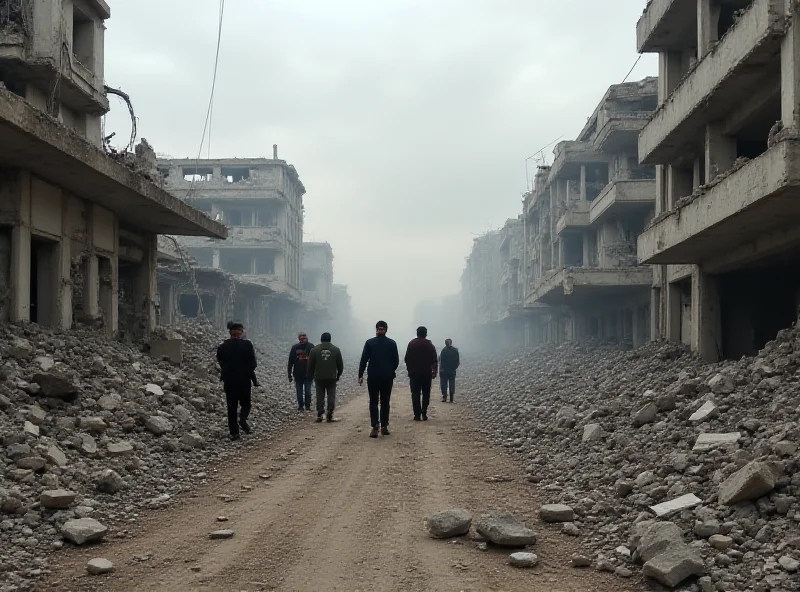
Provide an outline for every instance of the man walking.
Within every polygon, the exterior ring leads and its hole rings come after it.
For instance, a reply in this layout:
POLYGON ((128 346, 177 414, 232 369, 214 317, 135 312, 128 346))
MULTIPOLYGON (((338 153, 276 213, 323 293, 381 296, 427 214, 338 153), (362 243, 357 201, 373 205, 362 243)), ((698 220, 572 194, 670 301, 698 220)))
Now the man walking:
POLYGON ((239 428, 247 434, 251 433, 251 429, 247 421, 251 410, 251 380, 254 385, 258 386, 255 374, 257 363, 253 346, 251 342, 242 338, 245 329, 241 323, 231 323, 229 329, 230 337, 217 348, 217 360, 220 366, 222 379, 226 396, 229 433, 231 441, 240 439, 239 428), (237 411, 239 416, 237 421, 237 411))
POLYGON ((371 424, 372 429, 368 437, 377 438, 379 425, 384 436, 391 435, 388 428, 389 422, 390 400, 393 383, 399 363, 399 355, 396 342, 385 335, 389 327, 385 321, 377 321, 376 326, 376 337, 366 340, 359 365, 358 378, 359 385, 363 384, 363 377, 366 369, 368 376, 367 383, 369 395, 369 405, 371 424))
POLYGON ((456 371, 460 364, 460 357, 458 349, 452 346, 452 339, 446 339, 445 346, 441 352, 439 360, 439 366, 442 397, 442 402, 446 402, 449 388, 449 397, 450 403, 453 403, 453 399, 455 391, 455 385, 456 371))
POLYGON ((414 421, 427 421, 427 411, 429 404, 432 385, 432 379, 437 375, 438 361, 436 350, 431 341, 427 339, 427 329, 421 326, 417 330, 417 338, 409 342, 404 360, 408 371, 411 390, 414 421))
POLYGON ((298 335, 298 343, 293 346, 290 351, 288 363, 288 376, 290 384, 294 379, 296 390, 298 412, 302 412, 303 410, 310 411, 311 407, 311 396, 312 376, 307 371, 308 356, 313 348, 313 344, 309 343, 306 333, 302 332, 298 335))
POLYGON ((317 423, 321 423, 325 407, 325 400, 327 392, 327 413, 326 418, 327 422, 332 422, 335 405, 336 387, 343 371, 343 359, 340 349, 331 343, 331 334, 326 332, 321 335, 321 343, 311 350, 308 360, 308 376, 314 379, 316 387, 316 397, 317 423))

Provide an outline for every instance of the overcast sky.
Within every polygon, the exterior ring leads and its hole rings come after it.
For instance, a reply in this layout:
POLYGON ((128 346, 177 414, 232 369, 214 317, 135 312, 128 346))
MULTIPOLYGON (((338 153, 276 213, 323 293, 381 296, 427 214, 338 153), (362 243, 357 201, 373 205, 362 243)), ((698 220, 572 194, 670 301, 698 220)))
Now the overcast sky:
MULTIPOLYGON (((559 136, 574 139, 609 85, 621 82, 636 61, 635 25, 646 3, 640 0, 227 0, 212 123, 210 157, 271 157, 272 145, 279 144, 279 156, 295 165, 306 188, 306 240, 329 241, 334 248, 335 281, 349 285, 357 315, 370 324, 383 317, 397 337, 407 338, 415 302, 458 292, 460 275, 474 237, 521 213, 521 195, 526 189, 525 159, 559 136)), ((197 156, 211 83, 219 4, 217 0, 114 1, 106 35, 106 82, 131 94, 139 124, 139 132, 161 153, 177 157, 197 156)), ((128 137, 128 114, 114 97, 106 129, 128 137)), ((658 73, 656 56, 645 55, 631 74, 631 81, 658 73)))

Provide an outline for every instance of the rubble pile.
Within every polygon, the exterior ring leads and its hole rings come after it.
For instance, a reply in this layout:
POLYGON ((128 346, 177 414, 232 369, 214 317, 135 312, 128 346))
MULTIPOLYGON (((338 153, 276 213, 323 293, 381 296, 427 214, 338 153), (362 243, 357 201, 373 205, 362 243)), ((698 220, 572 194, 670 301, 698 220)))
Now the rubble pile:
POLYGON ((209 326, 198 322, 171 329, 162 337, 183 338, 183 363, 179 366, 149 357, 140 346, 109 341, 90 331, 56 332, 33 325, 0 325, 0 591, 33 589, 35 579, 48 571, 47 552, 66 544, 80 544, 108 537, 124 537, 143 509, 168 506, 177 494, 205 481, 210 467, 223 467, 225 460, 296 417, 294 387, 287 382, 286 363, 289 345, 254 341, 259 361, 257 375, 262 387, 253 390, 252 435, 236 443, 228 443, 224 399, 215 360, 216 345, 225 337, 209 326))
POLYGON ((641 569, 644 576, 669 588, 707 592, 713 590, 800 591, 800 454, 800 329, 783 331, 755 357, 707 365, 677 345, 661 343, 628 352, 603 346, 569 344, 513 354, 488 354, 463 365, 460 378, 466 403, 473 408, 487 437, 503 444, 525 465, 528 480, 537 484, 542 502, 559 506, 546 506, 541 517, 550 523, 572 518, 559 526, 566 535, 580 535, 587 550, 573 565, 587 565, 586 554, 596 568, 629 577, 641 569))

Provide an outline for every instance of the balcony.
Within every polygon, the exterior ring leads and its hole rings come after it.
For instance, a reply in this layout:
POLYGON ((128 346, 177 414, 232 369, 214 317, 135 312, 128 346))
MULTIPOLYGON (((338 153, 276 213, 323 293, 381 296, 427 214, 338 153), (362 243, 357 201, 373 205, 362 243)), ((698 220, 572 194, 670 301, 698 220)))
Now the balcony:
POLYGON ((236 226, 229 227, 227 240, 212 239, 201 237, 192 237, 182 238, 181 242, 187 247, 194 248, 203 248, 207 247, 216 248, 249 248, 282 250, 284 246, 283 231, 278 227, 246 227, 236 226))
POLYGON ((697 0, 649 0, 645 10, 637 24, 637 49, 639 53, 666 51, 681 51, 696 44, 697 18, 697 0))
POLYGON ((580 178, 581 172, 581 166, 588 164, 607 164, 609 160, 609 156, 595 150, 590 142, 569 141, 563 141, 556 145, 554 161, 550 169, 549 178, 549 183, 558 178, 567 178, 576 179, 580 178))
MULTIPOLYGON (((785 34, 786 18, 776 6, 775 0, 756 0, 724 36, 680 83, 652 118, 639 137, 639 157, 642 164, 666 164, 678 159, 686 145, 701 136, 707 122, 720 120, 760 89, 766 76, 773 76, 779 63, 775 55, 780 51, 781 39, 785 34)), ((653 0, 651 6, 664 3, 668 0, 653 0)), ((682 3, 674 0, 673 4, 682 3)))
POLYGON ((650 120, 652 112, 612 112, 598 117, 598 129, 593 140, 593 145, 596 150, 611 153, 622 153, 635 152, 637 148, 638 136, 650 120))
POLYGON ((616 180, 606 186, 599 196, 592 201, 588 215, 589 223, 593 225, 604 220, 608 217, 623 214, 631 214, 639 216, 645 216, 649 210, 653 208, 655 203, 655 180, 616 180))
POLYGON ((784 140, 724 178, 704 193, 658 218, 638 238, 638 259, 640 263, 655 264, 702 264, 707 271, 718 272, 777 254, 800 244, 796 229, 796 221, 800 216, 800 140, 784 140))
POLYGON ((536 285, 526 300, 526 307, 536 303, 548 305, 589 305, 601 297, 617 298, 629 295, 633 291, 646 293, 650 290, 652 282, 652 271, 650 267, 608 268, 563 267, 546 273, 536 285))
POLYGON ((556 230, 558 237, 568 232, 582 231, 586 229, 590 226, 590 218, 589 213, 592 202, 586 201, 578 201, 570 203, 566 213, 558 220, 556 230))

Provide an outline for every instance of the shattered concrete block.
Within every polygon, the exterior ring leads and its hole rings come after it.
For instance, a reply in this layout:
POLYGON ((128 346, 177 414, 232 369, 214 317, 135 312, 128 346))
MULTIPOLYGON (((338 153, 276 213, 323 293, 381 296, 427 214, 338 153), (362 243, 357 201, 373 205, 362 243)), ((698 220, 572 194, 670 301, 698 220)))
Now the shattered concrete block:
POLYGON ((662 553, 644 563, 643 574, 667 586, 674 588, 682 582, 692 576, 701 576, 705 574, 705 566, 699 551, 687 545, 672 546, 662 553))
POLYGON ((719 487, 718 498, 720 503, 724 505, 732 505, 742 501, 755 500, 769 493, 774 489, 776 480, 774 472, 767 463, 753 461, 749 463, 726 479, 719 487))
POLYGON ((672 500, 655 505, 650 508, 658 517, 664 517, 677 512, 694 507, 701 504, 702 500, 692 493, 690 493, 672 500))
POLYGON ((710 401, 707 401, 696 411, 688 418, 691 423, 700 423, 716 417, 720 414, 716 404, 710 401))
POLYGON ((731 433, 703 433, 699 435, 692 450, 695 451, 703 451, 711 449, 717 446, 737 443, 741 437, 740 432, 733 432, 731 433))

